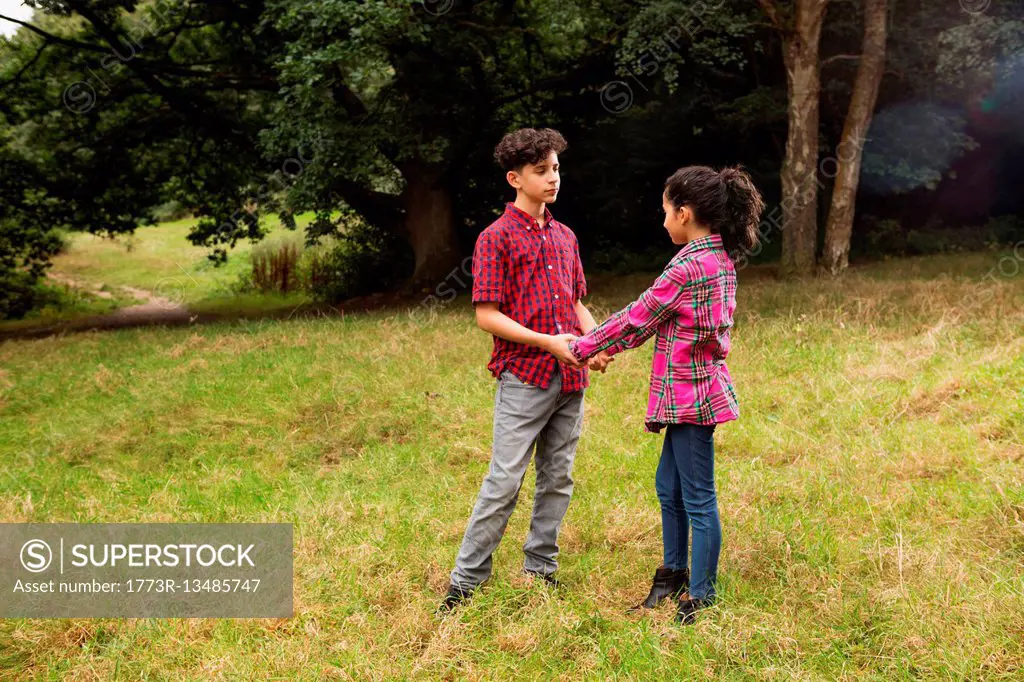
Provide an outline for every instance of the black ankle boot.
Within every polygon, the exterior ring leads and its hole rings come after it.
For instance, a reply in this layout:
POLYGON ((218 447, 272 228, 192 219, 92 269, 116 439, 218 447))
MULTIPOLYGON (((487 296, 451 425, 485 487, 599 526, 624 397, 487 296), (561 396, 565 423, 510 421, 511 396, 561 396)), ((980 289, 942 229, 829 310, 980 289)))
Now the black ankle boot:
POLYGON ((712 604, 712 599, 698 599, 680 598, 677 603, 677 607, 676 622, 685 625, 689 625, 695 622, 697 611, 710 607, 712 604))
POLYGON ((436 613, 441 614, 452 611, 469 599, 473 592, 472 589, 465 590, 455 585, 450 585, 447 593, 444 599, 437 609, 436 613))
POLYGON ((631 608, 631 612, 654 608, 664 599, 670 597, 677 597, 689 588, 689 572, 688 568, 673 570, 661 565, 655 572, 650 592, 644 602, 631 608))

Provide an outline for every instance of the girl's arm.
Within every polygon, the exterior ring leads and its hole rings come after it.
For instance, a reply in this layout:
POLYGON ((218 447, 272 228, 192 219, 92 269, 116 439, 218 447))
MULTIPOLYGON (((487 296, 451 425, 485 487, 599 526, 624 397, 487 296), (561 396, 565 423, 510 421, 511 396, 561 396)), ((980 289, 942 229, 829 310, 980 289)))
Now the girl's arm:
POLYGON ((612 316, 592 331, 570 344, 570 348, 581 362, 605 349, 611 354, 641 345, 656 332, 657 328, 677 310, 686 290, 686 282, 682 267, 669 267, 659 277, 638 299, 612 316))

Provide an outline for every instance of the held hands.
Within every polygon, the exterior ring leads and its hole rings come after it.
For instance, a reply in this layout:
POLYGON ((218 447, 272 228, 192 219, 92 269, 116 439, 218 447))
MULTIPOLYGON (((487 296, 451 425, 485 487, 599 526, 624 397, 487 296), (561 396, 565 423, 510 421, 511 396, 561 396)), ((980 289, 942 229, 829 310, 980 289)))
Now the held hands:
MULTIPOLYGON (((572 334, 560 334, 546 337, 544 348, 553 355, 561 362, 570 366, 578 368, 583 367, 569 347, 570 343, 579 337, 572 334)), ((605 351, 602 351, 588 360, 586 364, 590 369, 604 373, 608 365, 615 359, 605 351)))
POLYGON ((575 354, 569 349, 569 343, 576 340, 578 337, 572 334, 546 335, 543 348, 556 357, 560 362, 578 368, 583 365, 577 360, 575 354))

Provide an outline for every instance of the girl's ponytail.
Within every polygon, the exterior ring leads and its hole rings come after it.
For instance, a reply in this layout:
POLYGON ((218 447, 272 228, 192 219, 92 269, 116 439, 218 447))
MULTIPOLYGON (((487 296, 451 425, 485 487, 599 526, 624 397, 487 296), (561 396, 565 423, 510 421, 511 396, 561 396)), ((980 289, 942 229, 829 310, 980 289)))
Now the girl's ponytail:
POLYGON ((739 167, 729 167, 721 170, 719 174, 726 188, 726 212, 728 216, 728 229, 732 232, 733 247, 728 249, 731 253, 737 249, 744 253, 750 253, 757 247, 759 234, 758 228, 765 205, 762 197, 748 173, 739 167))

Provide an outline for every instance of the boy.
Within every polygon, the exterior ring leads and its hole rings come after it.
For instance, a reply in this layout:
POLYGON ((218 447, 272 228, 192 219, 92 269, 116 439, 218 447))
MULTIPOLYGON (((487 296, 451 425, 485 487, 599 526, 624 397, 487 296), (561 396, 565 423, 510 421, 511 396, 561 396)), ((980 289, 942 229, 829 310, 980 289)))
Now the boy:
MULTIPOLYGON (((597 326, 581 299, 587 292, 575 234, 553 218, 546 206, 556 200, 560 182, 558 156, 568 145, 555 129, 525 129, 508 133, 496 147, 495 157, 516 193, 516 202, 506 204, 505 213, 480 234, 474 251, 472 300, 478 326, 495 337, 488 369, 497 378, 491 463, 464 535, 442 610, 455 608, 491 575, 492 559, 512 513, 535 445, 537 478, 531 525, 524 547, 524 572, 556 586, 557 535, 573 491, 572 467, 582 424, 584 390, 588 384, 587 368, 568 350, 568 343, 597 326)), ((606 352, 590 361, 589 368, 604 371, 610 358, 606 352)))

